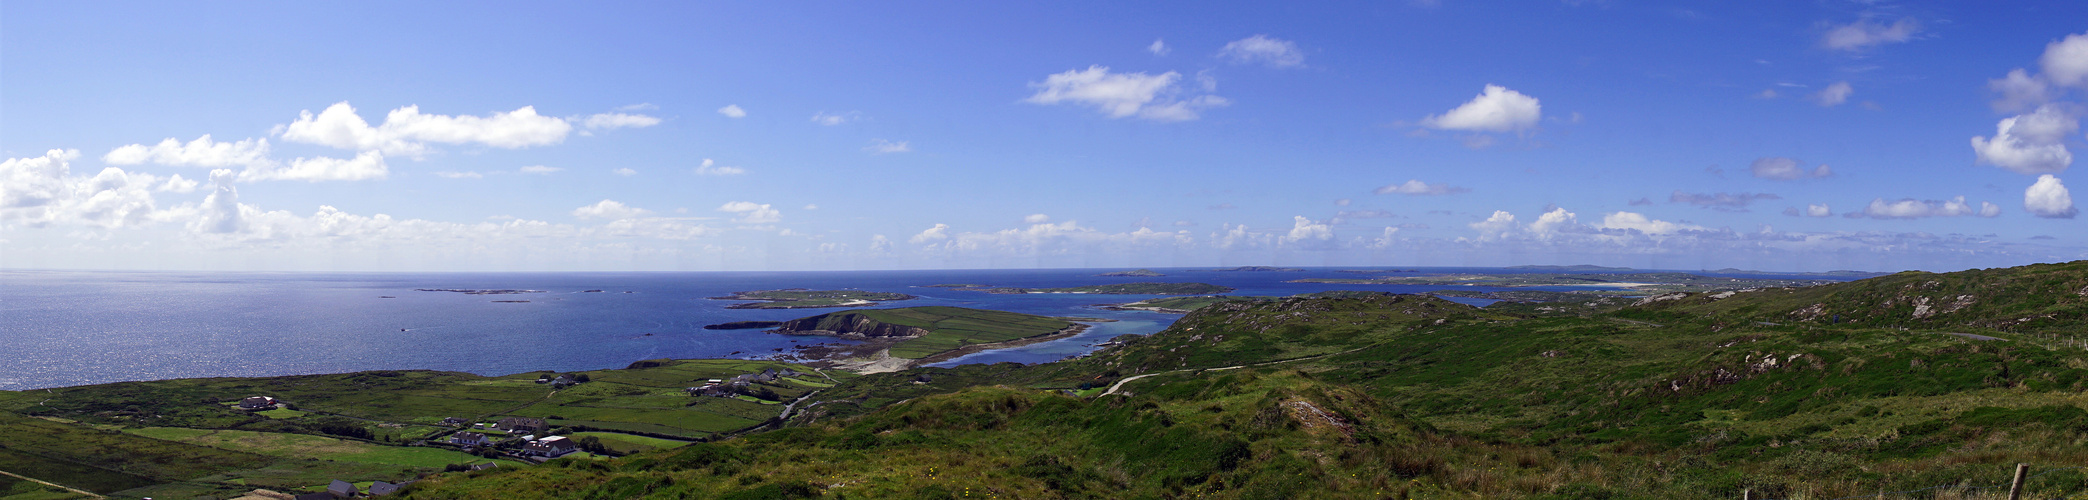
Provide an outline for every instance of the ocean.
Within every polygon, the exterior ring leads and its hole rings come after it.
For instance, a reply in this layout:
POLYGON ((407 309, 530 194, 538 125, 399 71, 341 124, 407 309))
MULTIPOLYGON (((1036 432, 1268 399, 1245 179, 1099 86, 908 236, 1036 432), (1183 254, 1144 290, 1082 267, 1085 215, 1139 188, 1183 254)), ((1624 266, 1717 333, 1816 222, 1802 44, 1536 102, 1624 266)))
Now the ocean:
MULTIPOLYGON (((0 338, 10 354, 0 358, 0 391, 129 381, 203 377, 249 377, 391 369, 427 369, 497 375, 540 370, 564 371, 619 368, 638 360, 662 358, 750 358, 771 355, 800 344, 838 341, 830 338, 768 334, 760 330, 704 330, 702 326, 732 321, 792 319, 840 309, 750 310, 725 308, 740 301, 710 300, 737 291, 795 288, 887 290, 921 297, 878 307, 945 305, 1046 315, 1107 318, 1079 336, 966 356, 940 365, 1005 362, 1041 363, 1085 353, 1098 343, 1123 334, 1149 334, 1168 327, 1179 315, 1139 311, 1110 311, 1097 305, 1130 302, 1155 296, 1063 294, 997 295, 924 286, 953 283, 1030 287, 1060 287, 1148 281, 1213 283, 1237 288, 1233 295, 1280 295, 1354 289, 1409 293, 1444 287, 1286 283, 1299 277, 1364 278, 1329 267, 1295 272, 1201 271, 1155 268, 1168 276, 1152 278, 1099 277, 1097 269, 808 272, 589 273, 242 273, 212 272, 0 271, 0 338), (416 289, 528 289, 544 293, 477 295, 416 289)), ((1426 268, 1424 273, 1505 271, 1500 269, 1426 268)))

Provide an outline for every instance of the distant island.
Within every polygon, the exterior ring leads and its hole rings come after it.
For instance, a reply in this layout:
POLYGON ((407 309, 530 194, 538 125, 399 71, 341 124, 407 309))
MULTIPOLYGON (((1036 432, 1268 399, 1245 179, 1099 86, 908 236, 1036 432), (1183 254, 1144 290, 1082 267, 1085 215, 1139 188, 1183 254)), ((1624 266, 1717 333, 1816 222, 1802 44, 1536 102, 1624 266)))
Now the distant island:
MULTIPOLYGON (((1805 287, 1839 282, 1835 280, 1794 278, 1733 278, 1706 276, 1688 273, 1658 272, 1635 272, 1631 273, 1529 273, 1483 274, 1469 273, 1403 277, 1361 278, 1307 278, 1288 281, 1294 283, 1460 286, 1526 287, 1531 286, 1587 286, 1625 289, 1611 292, 1622 295, 1644 295, 1675 292, 1692 292, 1764 288, 1805 287)), ((1530 297, 1526 294, 1518 301, 1530 297)))
POLYGON ((1506 269, 1523 270, 1558 271, 1583 272, 1624 272, 1636 270, 1628 267, 1610 267, 1590 265, 1524 265, 1507 267, 1506 269))
POLYGON ((725 323, 707 325, 703 327, 704 329, 715 330, 756 329, 776 327, 784 322, 778 321, 734 321, 725 323))
POLYGON ((546 293, 542 290, 493 289, 415 289, 416 291, 433 292, 446 292, 461 293, 469 295, 488 295, 511 294, 536 293, 546 293))
POLYGON ((1139 269, 1131 271, 1112 272, 1099 274, 1096 276, 1109 277, 1157 277, 1166 276, 1165 274, 1145 269, 1139 269))
POLYGON ((966 288, 961 290, 983 292, 995 294, 1024 294, 1059 293, 1121 295, 1205 295, 1232 292, 1233 288, 1224 286, 1201 283, 1183 283, 1139 282, 1135 283, 1112 284, 1072 287, 1048 288, 1000 287, 986 287, 966 288))
POLYGON ((919 287, 930 288, 974 288, 985 287, 988 285, 978 284, 934 284, 930 285, 922 285, 919 287))
POLYGON ((856 290, 810 290, 801 288, 758 291, 735 292, 730 296, 710 297, 714 300, 745 300, 760 301, 731 305, 727 309, 783 309, 849 307, 877 304, 881 302, 915 299, 913 295, 891 292, 872 292, 856 290))
POLYGON ((1242 266, 1232 268, 1201 270, 1195 270, 1205 272, 1300 272, 1306 270, 1301 268, 1276 267, 1266 266, 1242 266))

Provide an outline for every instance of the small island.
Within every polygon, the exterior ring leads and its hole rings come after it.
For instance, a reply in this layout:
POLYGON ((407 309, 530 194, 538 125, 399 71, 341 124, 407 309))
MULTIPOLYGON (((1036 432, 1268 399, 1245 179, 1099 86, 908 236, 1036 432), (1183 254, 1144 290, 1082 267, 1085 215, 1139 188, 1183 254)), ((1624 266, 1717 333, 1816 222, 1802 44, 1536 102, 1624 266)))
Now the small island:
POLYGON ((872 292, 857 290, 812 290, 796 288, 775 290, 734 292, 731 296, 710 297, 714 300, 745 300, 760 301, 730 305, 727 309, 784 309, 850 307, 872 305, 882 302, 915 299, 913 295, 890 292, 872 292))
POLYGON ((1138 269, 1131 271, 1123 271, 1098 274, 1097 276, 1106 277, 1157 277, 1166 276, 1165 274, 1145 269, 1138 269))
POLYGON ((994 294, 1034 294, 1057 293, 1115 295, 1206 295, 1230 292, 1234 290, 1230 287, 1201 283, 1183 283, 1140 282, 1131 283, 1051 288, 994 287, 965 288, 961 290, 982 292, 994 294))
POLYGON ((734 321, 725 323, 706 325, 702 328, 710 330, 726 330, 749 329, 772 328, 784 323, 780 321, 734 321))
POLYGON ((1200 270, 1206 272, 1301 272, 1306 269, 1298 268, 1263 266, 1241 266, 1232 268, 1218 269, 1200 270))

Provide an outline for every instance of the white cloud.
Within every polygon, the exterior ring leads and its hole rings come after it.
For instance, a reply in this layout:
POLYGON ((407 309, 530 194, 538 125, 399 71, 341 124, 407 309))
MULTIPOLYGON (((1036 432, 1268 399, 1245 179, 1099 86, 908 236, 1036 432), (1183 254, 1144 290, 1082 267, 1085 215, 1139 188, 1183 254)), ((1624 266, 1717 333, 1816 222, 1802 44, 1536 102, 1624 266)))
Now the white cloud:
POLYGON ((769 204, 757 204, 752 202, 734 201, 723 204, 718 211, 740 214, 732 221, 747 224, 765 224, 777 222, 781 219, 780 211, 775 209, 769 204))
POLYGON ((615 173, 614 174, 627 177, 636 175, 638 172, 630 168, 619 168, 611 172, 615 173))
POLYGON ((1469 224, 1471 228, 1479 232, 1479 236, 1482 240, 1503 238, 1516 230, 1515 215, 1506 211, 1496 210, 1489 218, 1483 221, 1469 224))
POLYGON ((734 166, 718 166, 712 159, 706 158, 700 164, 694 171, 697 175, 717 175, 721 176, 730 175, 740 175, 746 172, 745 168, 734 166))
POLYGON ((1992 217, 1999 215, 2000 207, 1983 201, 1978 209, 1966 202, 1962 195, 1949 200, 1942 201, 1905 199, 1890 202, 1878 197, 1860 212, 1851 214, 1850 217, 1866 217, 1878 219, 1902 219, 1967 216, 1992 217))
POLYGON ((2064 39, 2048 43, 2046 50, 2039 60, 2045 78, 2056 85, 2088 87, 2088 33, 2069 35, 2064 39))
POLYGON ((1831 208, 1826 204, 1810 204, 1803 209, 1792 207, 1788 208, 1784 211, 1784 215, 1791 216, 1818 217, 1828 217, 1832 215, 1831 208))
POLYGON ((1835 83, 1812 95, 1814 102, 1824 107, 1831 107, 1845 103, 1849 96, 1853 94, 1853 88, 1847 81, 1835 83))
POLYGON ((1410 180, 1403 183, 1387 185, 1374 190, 1374 194, 1439 195, 1455 194, 1471 191, 1467 188, 1451 186, 1444 184, 1430 184, 1415 180, 1410 180))
POLYGON ((718 109, 717 113, 730 118, 743 118, 748 115, 745 110, 735 104, 732 104, 718 109))
POLYGON ((283 128, 280 136, 286 140, 363 151, 380 151, 387 154, 417 157, 427 154, 427 143, 464 144, 474 143, 494 147, 511 149, 560 143, 571 131, 573 126, 562 119, 538 115, 532 106, 526 106, 510 112, 495 112, 484 117, 421 114, 416 106, 406 106, 391 111, 382 126, 372 127, 346 101, 330 106, 316 115, 307 110, 300 113, 300 118, 283 128))
POLYGON ((573 216, 583 219, 606 219, 615 220, 636 218, 650 215, 652 211, 630 206, 613 200, 605 199, 595 204, 576 208, 571 212, 573 216))
POLYGON ((835 126, 844 124, 853 121, 860 121, 860 113, 856 112, 842 113, 829 113, 822 111, 816 113, 809 120, 813 122, 825 126, 835 126))
POLYGON ((937 223, 935 226, 925 230, 911 237, 909 241, 916 244, 927 243, 933 243, 949 239, 949 235, 950 225, 937 223))
POLYGON ((103 161, 117 165, 133 165, 147 163, 176 166, 213 167, 265 165, 273 162, 268 158, 270 149, 266 139, 249 139, 236 142, 216 142, 207 134, 184 145, 172 137, 152 146, 134 144, 118 147, 103 156, 103 161))
POLYGON ((1032 104, 1049 105, 1068 103, 1091 105, 1112 118, 1137 117, 1157 121, 1185 121, 1199 118, 1197 110, 1228 105, 1230 101, 1214 95, 1202 95, 1179 99, 1182 90, 1178 84, 1182 76, 1175 71, 1153 76, 1142 73, 1110 73, 1109 68, 1097 65, 1084 70, 1072 70, 1048 76, 1044 82, 1029 84, 1038 92, 1023 100, 1032 104))
POLYGON ((1034 214, 1024 217, 1023 222, 1030 224, 1036 224, 1050 222, 1050 216, 1041 213, 1039 214, 1034 214))
POLYGON ((383 179, 388 177, 388 168, 383 153, 376 151, 364 151, 349 159, 319 157, 294 159, 287 167, 275 164, 251 166, 237 174, 237 180, 244 182, 267 180, 300 180, 313 182, 326 181, 350 181, 383 179))
POLYGON ((2002 111, 2017 111, 2034 108, 2052 100, 2057 95, 2042 76, 2029 76, 2024 69, 2017 68, 2011 71, 2002 79, 1989 80, 1988 88, 2001 96, 1991 103, 1994 109, 2002 111))
POLYGON ((2039 177, 2037 181, 2025 191, 2024 206, 2026 210, 2039 217, 2050 218, 2074 218, 2078 213, 2067 189, 2059 179, 2052 175, 2048 174, 2039 177))
POLYGON ((600 130, 623 128, 642 128, 656 125, 661 122, 660 118, 644 115, 617 113, 602 113, 589 116, 582 122, 583 126, 589 129, 600 130))
POLYGON ((1147 51, 1155 55, 1163 56, 1168 54, 1172 50, 1161 39, 1157 39, 1146 48, 1147 51))
POLYGON ((2066 137, 2079 129, 2078 119, 2054 105, 2044 105, 2031 113, 2003 119, 1998 123, 1996 133, 1991 140, 1985 137, 1975 137, 1970 140, 1979 164, 1996 166, 2019 173, 2030 175, 2061 172, 2068 168, 2073 158, 2064 143, 2066 137))
POLYGON ((882 234, 873 234, 870 239, 869 248, 872 253, 883 254, 891 252, 892 244, 890 239, 882 234))
POLYGON ((1260 34, 1230 42, 1221 49, 1218 55, 1222 58, 1240 64, 1258 63, 1273 67, 1295 67, 1303 64, 1304 55, 1294 42, 1274 38, 1260 34))
POLYGON ((1922 29, 1918 22, 1910 18, 1903 18, 1889 25, 1876 23, 1866 19, 1846 25, 1832 27, 1822 37, 1820 44, 1826 48, 1853 52, 1860 51, 1873 46, 1891 43, 1899 43, 1908 41, 1922 29))
POLYGON ((50 150, 40 157, 8 159, 0 163, 0 222, 19 223, 34 227, 56 224, 81 224, 107 228, 136 226, 177 216, 184 209, 158 210, 152 195, 154 191, 192 192, 198 183, 177 176, 165 179, 145 173, 127 172, 117 167, 109 167, 92 176, 72 176, 69 162, 81 156, 77 150, 50 150))
POLYGON ((474 171, 457 172, 453 171, 437 171, 432 174, 440 177, 454 179, 479 179, 484 177, 482 174, 474 171))
POLYGON ((1441 115, 1430 116, 1422 120, 1423 125, 1438 129, 1476 131, 1505 132, 1526 130, 1537 125, 1541 117, 1541 108, 1539 100, 1501 86, 1489 84, 1484 87, 1483 92, 1472 100, 1441 115))
POLYGON ((1331 225, 1317 222, 1303 216, 1294 216, 1294 225, 1287 235, 1282 238, 1285 243, 1315 244, 1322 244, 1332 241, 1334 235, 1331 225))
POLYGON ((814 210, 819 210, 819 205, 815 204, 807 204, 801 209, 809 211, 814 210))
POLYGON ((911 150, 908 141, 902 141, 894 142, 881 139, 874 139, 862 150, 876 154, 886 154, 910 152, 911 150))
POLYGON ((1763 157, 1752 162, 1750 166, 1751 173, 1754 177, 1775 180, 1792 180, 1825 177, 1832 175, 1832 169, 1824 164, 1814 168, 1808 172, 1797 159, 1783 157, 1763 157))
POLYGON ((525 166, 518 169, 518 173, 531 174, 547 174, 562 171, 562 168, 538 165, 532 166, 525 166))
POLYGON ((1399 228, 1395 227, 1385 227, 1380 237, 1373 240, 1369 243, 1369 248, 1381 250, 1390 248, 1395 242, 1395 235, 1399 228))
POLYGON ((1617 229, 1637 231, 1652 236, 1662 236, 1684 231, 1700 231, 1706 229, 1701 226, 1651 219, 1642 214, 1630 212, 1619 211, 1605 215, 1599 227, 1603 229, 1617 229))

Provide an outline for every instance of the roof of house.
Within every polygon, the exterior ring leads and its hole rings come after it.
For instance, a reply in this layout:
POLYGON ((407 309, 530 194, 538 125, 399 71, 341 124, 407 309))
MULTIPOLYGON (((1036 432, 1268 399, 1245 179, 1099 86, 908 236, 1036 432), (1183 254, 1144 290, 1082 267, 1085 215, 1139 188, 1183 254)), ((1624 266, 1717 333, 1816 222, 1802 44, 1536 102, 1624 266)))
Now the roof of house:
POLYGON ((379 496, 392 494, 405 485, 404 483, 398 484, 394 484, 382 481, 374 481, 367 493, 373 496, 379 496))
POLYGON ((351 496, 360 490, 354 484, 338 479, 334 479, 327 488, 328 492, 339 494, 340 493, 345 493, 351 496))

